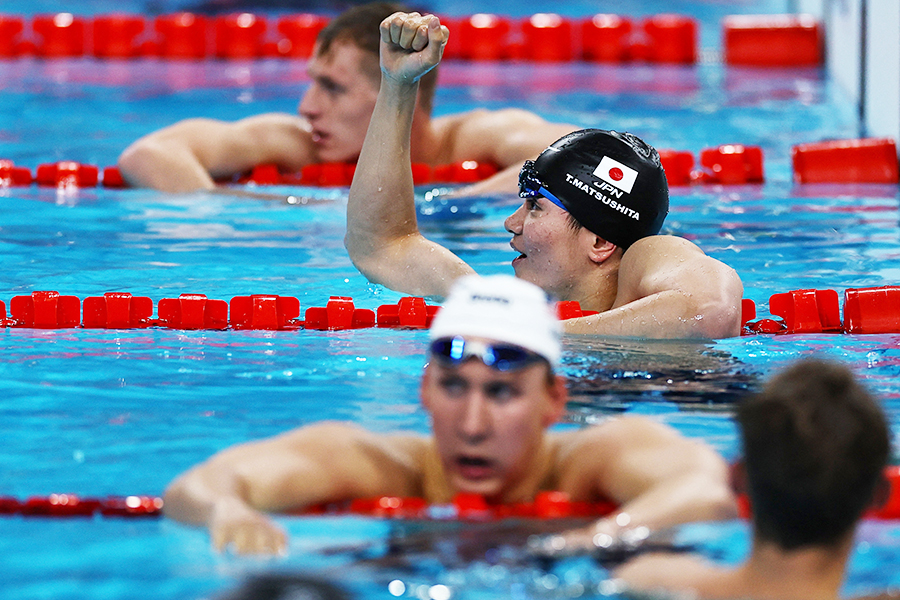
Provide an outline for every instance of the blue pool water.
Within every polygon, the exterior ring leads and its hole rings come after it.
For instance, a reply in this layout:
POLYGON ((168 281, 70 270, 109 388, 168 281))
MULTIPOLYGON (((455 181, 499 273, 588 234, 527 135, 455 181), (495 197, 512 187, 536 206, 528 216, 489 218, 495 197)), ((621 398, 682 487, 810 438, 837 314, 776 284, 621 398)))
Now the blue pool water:
MULTIPOLYGON (((370 330, 346 332, 122 331, 9 329, 0 331, 0 414, 5 444, 0 454, 1 494, 23 498, 63 491, 88 496, 159 494, 175 475, 226 446, 323 419, 349 419, 379 431, 428 428, 416 399, 424 331, 370 330)), ((853 108, 819 70, 764 72, 705 64, 695 67, 447 63, 442 68, 437 112, 516 105, 573 125, 630 130, 658 146, 693 151, 727 142, 760 145, 764 148, 767 184, 759 186, 673 188, 667 231, 688 237, 737 270, 763 315, 770 294, 800 288, 846 288, 900 283, 900 231, 897 186, 796 186, 791 183, 790 147, 797 143, 858 135, 853 108)), ((224 300, 257 292, 297 296, 303 308, 324 305, 330 295, 350 296, 365 309, 396 302, 400 295, 365 282, 343 251, 345 189, 264 188, 275 196, 301 193, 317 200, 305 206, 218 194, 164 195, 148 191, 93 189, 67 193, 34 187, 0 190, 0 300, 48 288, 83 298, 122 290, 157 300, 193 291, 224 300)), ((499 533, 457 523, 404 526, 358 517, 282 518, 292 537, 291 555, 273 562, 214 555, 203 532, 164 520, 2 518, 0 522, 0 598, 208 598, 247 574, 265 569, 298 569, 338 578, 366 597, 391 597, 386 584, 403 580, 411 598, 434 584, 448 585, 458 598, 535 597, 603 596, 606 570, 584 558, 537 566, 513 543, 498 553, 484 548, 499 533), (409 549, 403 560, 385 551, 389 544, 409 549)), ((187 116, 235 118, 266 111, 293 111, 306 83, 303 63, 271 60, 236 63, 101 62, 81 59, 0 61, 0 156, 31 167, 65 158, 106 167, 133 138, 187 116)), ((815 353, 846 360, 882 398, 895 432, 900 424, 900 335, 751 337, 707 342, 659 342, 587 337, 567 339, 564 361, 573 397, 567 428, 626 412, 646 414, 716 446, 730 460, 738 452, 728 406, 760 380, 797 357, 815 353)), ((419 200, 422 229, 485 273, 510 272, 511 251, 501 225, 515 198, 423 199, 419 200)), ((870 521, 863 528, 844 591, 849 595, 900 584, 900 526, 870 521)), ((680 537, 729 562, 739 561, 748 546, 744 523, 686 526, 680 537)), ((703 20, 705 46, 713 45, 724 3, 621 3, 634 14, 694 8, 703 20)), ((727 12, 782 11, 789 2, 746 2, 729 5, 727 12)), ((137 11, 185 8, 188 3, 115 3, 137 11)), ((41 12, 40 5, 12 5, 9 12, 41 12)), ((592 11, 585 4, 571 3, 571 10, 592 11)), ((537 524, 522 524, 519 539, 537 524)), ((477 10, 464 2, 459 13, 477 10)))

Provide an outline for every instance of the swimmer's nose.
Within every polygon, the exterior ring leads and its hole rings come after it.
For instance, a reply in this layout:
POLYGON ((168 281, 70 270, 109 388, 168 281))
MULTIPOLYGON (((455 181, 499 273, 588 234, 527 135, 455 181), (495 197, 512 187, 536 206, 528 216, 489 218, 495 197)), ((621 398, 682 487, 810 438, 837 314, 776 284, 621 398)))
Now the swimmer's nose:
POLYGON ((474 392, 470 396, 466 401, 465 410, 460 428, 463 435, 470 443, 475 443, 486 438, 490 429, 490 417, 488 409, 487 401, 480 393, 474 392))
POLYGON ((519 208, 504 221, 504 226, 507 231, 515 235, 521 234, 524 220, 525 208, 524 202, 519 208))
POLYGON ((316 85, 314 82, 307 90, 302 97, 298 105, 298 114, 306 119, 310 119, 316 116, 319 112, 318 107, 318 103, 316 100, 316 85))

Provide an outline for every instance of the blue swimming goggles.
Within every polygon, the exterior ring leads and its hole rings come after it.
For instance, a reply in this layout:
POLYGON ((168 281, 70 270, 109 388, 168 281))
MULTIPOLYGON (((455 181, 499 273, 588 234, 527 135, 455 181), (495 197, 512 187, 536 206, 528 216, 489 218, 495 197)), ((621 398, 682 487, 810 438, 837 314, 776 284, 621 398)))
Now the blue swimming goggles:
POLYGON ((477 340, 467 340, 462 337, 448 337, 435 340, 431 343, 430 350, 431 356, 442 364, 455 367, 460 365, 471 357, 476 357, 487 366, 502 372, 517 370, 545 360, 542 356, 518 346, 500 343, 488 343, 477 340))
POLYGON ((568 210, 559 199, 545 188, 539 176, 535 167, 535 162, 531 160, 526 160, 521 168, 519 176, 519 196, 523 198, 532 198, 540 196, 545 198, 562 209, 568 212, 568 210))

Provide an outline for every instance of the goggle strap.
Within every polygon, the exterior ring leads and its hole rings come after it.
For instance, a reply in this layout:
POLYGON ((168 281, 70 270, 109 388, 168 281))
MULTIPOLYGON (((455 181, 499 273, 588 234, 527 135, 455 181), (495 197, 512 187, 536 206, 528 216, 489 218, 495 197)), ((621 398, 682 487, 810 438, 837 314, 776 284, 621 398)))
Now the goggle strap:
POLYGON ((548 200, 563 210, 568 212, 568 210, 559 199, 545 188, 542 185, 539 189, 539 193, 548 200))

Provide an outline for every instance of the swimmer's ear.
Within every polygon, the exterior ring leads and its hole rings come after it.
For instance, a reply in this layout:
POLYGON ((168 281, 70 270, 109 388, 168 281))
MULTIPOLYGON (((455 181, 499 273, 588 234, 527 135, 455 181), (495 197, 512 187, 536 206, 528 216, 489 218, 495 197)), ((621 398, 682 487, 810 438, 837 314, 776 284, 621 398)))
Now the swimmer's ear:
POLYGON ((603 263, 615 252, 618 247, 617 245, 591 232, 584 227, 581 232, 588 236, 590 242, 589 257, 592 262, 599 264, 603 263))
POLYGON ((568 399, 568 392, 565 378, 558 374, 553 376, 553 383, 549 386, 548 390, 550 397, 550 406, 544 418, 544 426, 548 427, 556 423, 562 416, 565 411, 568 399))
POLYGON ((875 487, 871 504, 871 509, 882 509, 887 503, 891 494, 891 485, 889 480, 883 475, 881 475, 878 482, 875 487))
POLYGON ((420 401, 423 407, 430 413, 430 396, 429 389, 430 377, 432 376, 432 372, 428 364, 426 364, 423 374, 420 380, 420 401))
POLYGON ((730 484, 733 492, 738 496, 747 496, 748 492, 747 477, 745 464, 743 460, 740 459, 730 465, 729 474, 730 484))

